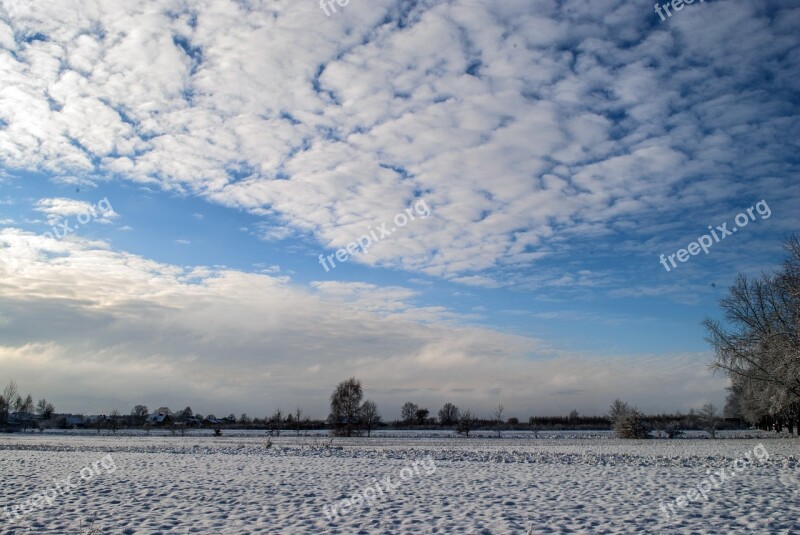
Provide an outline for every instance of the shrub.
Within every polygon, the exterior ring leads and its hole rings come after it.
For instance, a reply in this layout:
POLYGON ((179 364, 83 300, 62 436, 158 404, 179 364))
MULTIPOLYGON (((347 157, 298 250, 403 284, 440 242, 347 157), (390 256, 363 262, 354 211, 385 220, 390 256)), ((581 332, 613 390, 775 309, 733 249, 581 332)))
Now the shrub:
POLYGON ((623 439, 641 439, 650 438, 649 432, 643 421, 643 415, 635 408, 631 409, 626 402, 617 399, 611 406, 609 414, 609 418, 612 422, 613 429, 616 436, 623 439))

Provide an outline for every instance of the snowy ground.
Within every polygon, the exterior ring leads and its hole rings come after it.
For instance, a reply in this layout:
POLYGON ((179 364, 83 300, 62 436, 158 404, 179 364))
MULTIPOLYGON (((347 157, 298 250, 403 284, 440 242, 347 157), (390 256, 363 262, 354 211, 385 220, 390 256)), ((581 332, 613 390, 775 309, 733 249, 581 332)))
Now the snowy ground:
POLYGON ((460 533, 490 534, 567 533, 800 533, 800 440, 763 434, 750 438, 729 434, 715 441, 697 438, 621 442, 602 433, 540 433, 538 438, 522 433, 497 439, 486 435, 467 439, 451 437, 448 433, 385 433, 370 439, 337 439, 326 449, 330 439, 320 436, 270 438, 261 433, 230 433, 214 439, 207 431, 186 437, 148 436, 136 433, 113 437, 88 434, 0 435, 0 500, 2 533, 88 533, 93 518, 96 533, 150 534, 163 533, 339 533, 343 534, 460 533), (12 507, 44 493, 38 508, 12 524, 12 507), (330 509, 357 494, 356 503, 335 518, 330 509), (694 500, 681 508, 674 500, 688 494, 694 500))

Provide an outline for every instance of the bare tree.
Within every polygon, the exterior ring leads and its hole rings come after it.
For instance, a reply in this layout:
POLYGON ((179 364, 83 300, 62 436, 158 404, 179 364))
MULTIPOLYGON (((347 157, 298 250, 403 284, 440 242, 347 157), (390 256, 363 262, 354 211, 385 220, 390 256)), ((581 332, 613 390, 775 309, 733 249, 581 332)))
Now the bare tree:
POLYGON ((443 426, 452 426, 456 424, 458 420, 459 416, 459 409, 453 404, 448 402, 439 410, 438 414, 440 423, 443 426))
POLYGON ((376 404, 372 400, 367 400, 362 404, 361 411, 361 419, 365 429, 366 429, 368 438, 371 434, 371 430, 381 422, 381 416, 378 411, 376 404))
POLYGON ((52 416, 55 411, 54 406, 45 399, 43 398, 37 402, 36 409, 36 413, 40 415, 43 420, 49 420, 52 416))
POLYGON ((533 434, 534 438, 538 438, 539 434, 539 427, 537 424, 536 417, 532 416, 530 416, 528 422, 529 427, 533 434))
POLYGON ((612 403, 610 407, 608 417, 612 424, 612 425, 630 412, 630 409, 627 403, 622 401, 619 399, 615 399, 612 403))
POLYGON ((18 395, 15 404, 15 410, 19 413, 24 431, 25 431, 33 424, 32 414, 34 410, 34 402, 32 396, 29 394, 24 398, 18 395))
POLYGON ((456 432, 465 436, 468 437, 471 430, 474 428, 476 421, 469 408, 461 413, 456 428, 456 432))
POLYGON ((17 395, 17 396, 13 401, 13 407, 15 412, 22 410, 23 403, 24 403, 23 399, 21 395, 17 395))
POLYGON ((500 402, 493 413, 493 419, 495 423, 497 436, 499 438, 504 427, 505 422, 504 419, 504 405, 500 402))
POLYGON ((276 436, 280 436, 280 428, 283 418, 282 411, 279 407, 273 414, 269 419, 268 424, 270 434, 276 434, 276 436))
POLYGON ((752 278, 741 275, 736 279, 727 296, 720 300, 719 305, 723 312, 724 322, 708 318, 704 322, 708 341, 716 352, 711 368, 725 373, 731 378, 734 395, 739 397, 738 404, 742 412, 758 419, 768 414, 780 428, 784 423, 796 422, 800 433, 800 241, 793 235, 785 245, 788 254, 781 271, 752 278))
POLYGON ((4 389, 2 395, 3 401, 3 422, 8 423, 9 411, 13 408, 13 404, 19 396, 18 388, 15 382, 12 379, 4 389))
POLYGON ((303 410, 298 406, 295 411, 294 416, 294 421, 296 432, 296 434, 299 438, 301 427, 303 422, 304 414, 303 410))
POLYGON ((340 383, 331 395, 331 412, 329 417, 334 427, 334 433, 339 434, 344 434, 349 437, 353 435, 354 431, 357 432, 360 424, 360 417, 361 403, 363 396, 363 390, 360 381, 353 377, 340 383))
POLYGON ((33 413, 34 409, 34 401, 31 395, 29 393, 19 405, 19 409, 24 412, 29 413, 33 413))
POLYGON ((36 404, 35 413, 39 415, 42 420, 48 419, 47 411, 48 403, 46 399, 42 397, 36 404))
POLYGON ((113 409, 109 416, 109 421, 108 423, 110 429, 115 435, 119 427, 120 414, 117 409, 113 409))
POLYGON ((716 407, 710 403, 703 406, 699 413, 698 419, 702 429, 708 433, 710 438, 712 439, 716 438, 716 431, 718 426, 719 420, 716 407))
POLYGON ((458 417, 458 423, 456 426, 456 432, 461 435, 469 437, 469 433, 475 426, 475 418, 472 413, 468 408, 458 417))
POLYGON ((401 410, 401 417, 405 424, 411 424, 415 420, 418 409, 417 405, 411 402, 406 402, 403 406, 401 410))

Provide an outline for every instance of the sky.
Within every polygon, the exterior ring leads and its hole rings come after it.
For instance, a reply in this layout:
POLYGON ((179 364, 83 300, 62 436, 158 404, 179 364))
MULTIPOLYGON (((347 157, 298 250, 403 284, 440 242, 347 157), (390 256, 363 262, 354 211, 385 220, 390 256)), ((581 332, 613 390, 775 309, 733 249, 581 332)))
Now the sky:
POLYGON ((62 412, 127 413, 136 404, 206 413, 263 416, 300 407, 313 418, 327 417, 329 395, 339 381, 355 375, 387 421, 396 418, 406 400, 435 411, 448 401, 485 418, 501 402, 508 416, 603 414, 616 397, 649 412, 687 411, 709 402, 724 406, 726 378, 708 370, 713 354, 704 340, 703 317, 719 317, 717 303, 738 273, 756 276, 779 266, 786 236, 798 230, 800 207, 800 5, 794 0, 723 0, 687 3, 662 21, 651 2, 624 0, 351 0, 344 6, 307 0, 105 1, 0 0, 0 382, 14 381, 37 399, 45 396, 62 412))

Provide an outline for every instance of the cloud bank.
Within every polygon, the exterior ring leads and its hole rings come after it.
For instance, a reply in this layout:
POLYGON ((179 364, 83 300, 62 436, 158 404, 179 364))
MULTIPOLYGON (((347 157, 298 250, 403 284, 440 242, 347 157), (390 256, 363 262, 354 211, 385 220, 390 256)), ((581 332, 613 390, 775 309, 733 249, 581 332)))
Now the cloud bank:
POLYGON ((126 412, 136 403, 177 408, 190 404, 196 411, 224 413, 244 411, 263 417, 279 406, 296 403, 317 417, 326 417, 327 394, 339 380, 354 375, 362 379, 369 396, 379 402, 385 417, 397 418, 401 404, 409 399, 436 408, 449 400, 486 413, 500 399, 521 417, 558 412, 566 400, 587 414, 610 402, 608 391, 643 403, 641 408, 673 406, 675 393, 680 391, 683 409, 721 387, 723 380, 698 372, 707 354, 624 356, 603 360, 586 355, 566 355, 535 339, 470 325, 468 319, 447 309, 414 305, 415 291, 400 287, 379 287, 363 283, 318 282, 305 289, 285 277, 208 268, 182 268, 99 247, 99 243, 82 240, 56 241, 10 229, 0 230, 0 366, 22 386, 34 383, 65 410, 87 410, 106 413, 116 408, 126 412))

